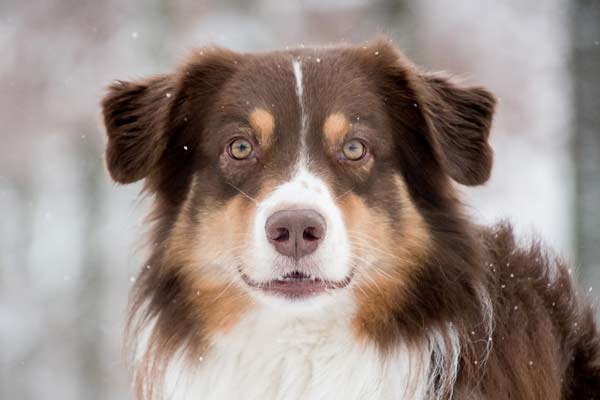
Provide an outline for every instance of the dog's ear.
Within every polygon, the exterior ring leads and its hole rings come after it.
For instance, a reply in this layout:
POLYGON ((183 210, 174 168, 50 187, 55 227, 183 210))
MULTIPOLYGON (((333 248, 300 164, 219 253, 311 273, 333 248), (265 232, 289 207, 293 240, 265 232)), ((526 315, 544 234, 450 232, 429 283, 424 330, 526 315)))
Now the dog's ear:
POLYGON ((447 78, 437 75, 421 74, 419 87, 415 88, 424 118, 427 124, 430 142, 436 157, 448 175, 461 184, 470 185, 477 185, 482 184, 488 180, 491 173, 493 158, 493 153, 488 141, 496 101, 493 95, 485 89, 478 87, 464 87, 454 84, 447 78))
POLYGON ((102 101, 102 108, 108 140, 106 151, 106 165, 113 179, 120 183, 130 183, 151 176, 156 177, 150 187, 155 189, 171 179, 178 171, 177 165, 190 160, 196 147, 203 118, 208 115, 213 104, 212 100, 223 84, 233 73, 242 55, 222 48, 205 48, 193 51, 176 73, 153 77, 135 82, 126 82, 120 81, 109 86, 107 94, 102 101), (198 123, 193 126, 195 132, 186 132, 188 119, 198 123), (179 146, 179 142, 185 143, 185 155, 180 154, 184 146, 179 146))
POLYGON ((166 148, 168 140, 167 133, 167 124, 173 102, 175 80, 174 76, 166 75, 151 78, 137 82, 129 82, 119 81, 111 85, 108 89, 108 93, 102 101, 103 114, 108 140, 106 151, 106 161, 107 167, 113 179, 120 183, 130 183, 141 179, 148 175, 161 158, 166 148))
POLYGON ((459 183, 467 185, 479 185, 487 181, 491 173, 493 153, 488 143, 489 134, 496 101, 491 93, 481 87, 465 87, 454 83, 448 78, 441 75, 425 73, 415 66, 385 38, 380 38, 370 45, 360 49, 363 53, 363 59, 370 71, 374 68, 380 72, 380 86, 385 94, 386 103, 392 108, 393 117, 407 129, 416 130, 419 134, 424 136, 437 162, 445 173, 459 183))

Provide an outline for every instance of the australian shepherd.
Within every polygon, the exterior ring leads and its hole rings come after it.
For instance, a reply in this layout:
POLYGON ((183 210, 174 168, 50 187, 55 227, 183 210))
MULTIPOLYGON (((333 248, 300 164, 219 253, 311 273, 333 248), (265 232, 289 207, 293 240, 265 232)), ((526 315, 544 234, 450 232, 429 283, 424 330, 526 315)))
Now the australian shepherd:
POLYGON ((360 46, 344 46, 244 54, 220 48, 203 48, 192 53, 176 72, 133 82, 119 81, 110 86, 102 104, 107 136, 106 163, 113 180, 125 184, 143 179, 153 202, 150 256, 141 269, 132 292, 131 311, 127 333, 135 391, 138 399, 524 399, 600 399, 600 339, 590 304, 575 288, 568 266, 537 244, 519 245, 508 224, 487 227, 475 224, 466 216, 454 185, 482 185, 490 176, 493 155, 488 140, 495 104, 494 96, 484 88, 463 86, 444 75, 427 72, 411 64, 385 37, 360 46))

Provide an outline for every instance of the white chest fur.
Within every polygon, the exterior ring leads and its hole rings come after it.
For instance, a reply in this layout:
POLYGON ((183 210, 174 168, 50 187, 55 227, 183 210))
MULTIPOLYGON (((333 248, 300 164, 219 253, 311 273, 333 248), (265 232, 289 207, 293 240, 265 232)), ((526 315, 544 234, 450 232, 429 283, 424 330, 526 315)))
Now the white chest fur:
POLYGON ((374 346, 361 344, 352 336, 349 319, 297 317, 282 314, 274 315, 272 310, 251 313, 227 334, 215 338, 212 350, 200 361, 196 372, 187 371, 174 380, 172 373, 168 390, 175 400, 249 399, 271 400, 320 399, 420 399, 424 397, 429 356, 422 352, 399 349, 395 355, 384 361, 374 346))

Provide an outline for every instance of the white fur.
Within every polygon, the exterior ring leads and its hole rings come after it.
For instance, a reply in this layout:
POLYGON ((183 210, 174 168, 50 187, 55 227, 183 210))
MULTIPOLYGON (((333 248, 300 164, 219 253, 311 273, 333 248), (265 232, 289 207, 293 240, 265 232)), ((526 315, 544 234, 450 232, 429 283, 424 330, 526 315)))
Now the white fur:
POLYGON ((301 63, 299 59, 294 59, 292 62, 294 74, 296 82, 296 93, 298 98, 300 109, 300 130, 299 134, 300 138, 300 150, 299 165, 307 165, 308 161, 306 149, 306 127, 308 123, 308 116, 305 111, 303 93, 303 79, 302 68, 301 63))
MULTIPOLYGON (((440 388, 453 388, 458 374, 458 370, 460 359, 460 351, 461 349, 459 337, 452 325, 448 324, 446 328, 448 332, 448 341, 446 341, 443 335, 439 331, 435 330, 430 331, 427 336, 429 351, 432 357, 431 369, 427 375, 425 386, 428 394, 427 398, 438 400, 443 392, 440 388)), ((452 398, 451 394, 448 398, 452 398)))
POLYGON ((372 343, 360 342, 352 333, 350 316, 354 313, 353 303, 346 301, 316 312, 306 313, 290 313, 284 307, 278 310, 262 306, 248 314, 228 333, 214 336, 210 351, 190 366, 182 361, 185 357, 182 351, 178 352, 166 368, 164 393, 155 393, 157 399, 182 400, 218 400, 235 399, 286 400, 314 399, 347 400, 411 400, 440 399, 440 387, 453 388, 458 372, 460 352, 459 337, 450 323, 447 327, 447 337, 434 329, 428 331, 419 347, 409 347, 400 343, 394 351, 383 356, 372 343))
POLYGON ((295 77, 296 81, 296 92, 300 102, 301 108, 303 111, 303 88, 301 63, 298 59, 294 59, 292 62, 295 77))
POLYGON ((421 349, 398 348, 395 354, 385 361, 373 345, 359 343, 352 335, 346 309, 340 304, 340 308, 312 315, 292 316, 285 310, 261 309, 248 315, 228 334, 216 337, 211 351, 199 363, 196 371, 188 371, 179 375, 171 374, 171 380, 177 376, 168 390, 169 398, 176 400, 258 399, 262 400, 329 399, 361 400, 378 399, 424 399, 427 393, 428 373, 431 353, 428 345, 421 349))
MULTIPOLYGON (((323 216, 326 224, 325 238, 315 252, 305 257, 303 264, 311 269, 314 275, 326 280, 341 281, 351 274, 350 259, 350 246, 343 219, 342 213, 324 182, 317 177, 301 167, 290 181, 279 186, 265 199, 257 205, 256 217, 253 223, 253 229, 251 249, 245 262, 244 271, 253 281, 268 281, 276 278, 294 268, 291 261, 277 252, 267 238, 265 232, 265 224, 268 217, 277 211, 285 209, 313 209, 323 216)), ((263 301, 265 297, 256 291, 256 293, 263 301)), ((332 297, 333 292, 320 297, 332 297)), ((273 299, 269 295, 269 300, 278 301, 273 299)))
POLYGON ((494 309, 492 300, 487 289, 479 284, 476 288, 481 309, 481 313, 482 319, 481 323, 485 333, 486 347, 486 351, 482 358, 481 363, 482 367, 486 363, 493 346, 493 342, 492 340, 495 327, 494 322, 494 309))

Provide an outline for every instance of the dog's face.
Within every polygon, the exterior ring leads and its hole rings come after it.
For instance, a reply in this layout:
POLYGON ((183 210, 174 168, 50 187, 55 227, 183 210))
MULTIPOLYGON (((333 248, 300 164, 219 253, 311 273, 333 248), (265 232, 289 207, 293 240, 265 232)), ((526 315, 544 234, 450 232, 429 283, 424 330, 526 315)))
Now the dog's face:
POLYGON ((158 226, 156 238, 161 268, 153 280, 175 276, 190 302, 204 308, 215 302, 227 304, 222 314, 232 315, 231 309, 242 310, 256 302, 294 307, 321 306, 337 299, 353 301, 359 308, 377 307, 389 301, 390 291, 406 300, 424 274, 422 267, 436 246, 436 216, 448 212, 453 195, 448 178, 470 185, 482 183, 490 176, 491 152, 486 142, 494 103, 492 96, 481 88, 460 88, 440 77, 421 73, 401 57, 385 40, 368 46, 239 55, 222 49, 207 49, 194 53, 178 72, 137 83, 113 84, 103 104, 108 135, 107 164, 114 179, 125 184, 145 177, 148 189, 156 194, 158 226))

